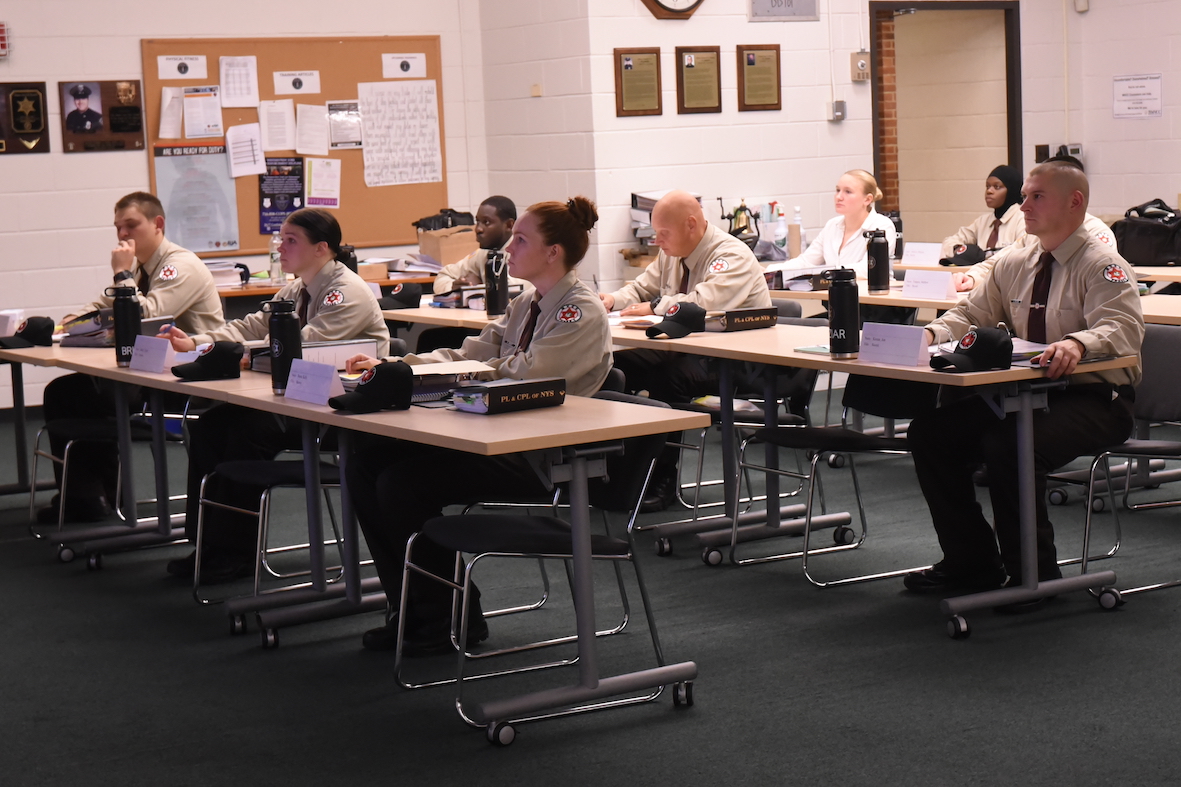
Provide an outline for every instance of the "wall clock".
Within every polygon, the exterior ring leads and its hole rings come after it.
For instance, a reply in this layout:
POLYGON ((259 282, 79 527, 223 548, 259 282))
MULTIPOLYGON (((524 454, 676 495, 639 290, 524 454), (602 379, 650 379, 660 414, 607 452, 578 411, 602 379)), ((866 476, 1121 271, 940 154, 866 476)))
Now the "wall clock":
POLYGON ((703 0, 642 0, 643 3, 657 19, 677 19, 681 20, 688 19, 700 6, 703 0))

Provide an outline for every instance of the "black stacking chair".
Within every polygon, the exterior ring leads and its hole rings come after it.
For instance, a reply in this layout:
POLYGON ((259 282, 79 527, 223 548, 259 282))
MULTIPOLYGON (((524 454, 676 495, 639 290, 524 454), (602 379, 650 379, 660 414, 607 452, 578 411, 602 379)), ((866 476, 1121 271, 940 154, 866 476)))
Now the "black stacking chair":
MULTIPOLYGON (((799 551, 740 559, 736 557, 738 538, 738 523, 735 515, 731 547, 731 561, 741 565, 800 557, 803 574, 810 582, 821 587, 846 584, 896 576, 924 568, 923 566, 820 582, 809 573, 808 560, 810 555, 855 549, 861 546, 867 535, 867 523, 854 456, 860 454, 906 455, 909 451, 905 438, 872 435, 850 429, 844 419, 841 427, 784 427, 760 429, 741 446, 739 464, 740 469, 766 472, 797 479, 806 486, 806 508, 803 521, 798 527, 784 526, 784 534, 803 532, 803 546, 799 551), (828 517, 818 523, 814 510, 818 493, 822 515, 826 510, 819 469, 830 456, 843 456, 850 470, 860 519, 860 533, 842 524, 834 529, 834 545, 811 550, 810 537, 814 526, 834 526, 828 517), (805 472, 769 468, 745 461, 746 448, 752 443, 765 443, 804 452, 809 456, 809 469, 805 472)), ((846 384, 843 400, 846 419, 850 410, 886 418, 912 418, 934 407, 938 386, 928 384, 851 375, 846 384)))
MULTIPOLYGON (((399 634, 394 670, 402 687, 415 688, 457 683, 457 707, 463 717, 463 687, 467 681, 569 665, 578 659, 568 659, 470 676, 464 673, 469 659, 505 655, 575 641, 575 635, 555 637, 528 644, 477 654, 468 653, 460 644, 467 642, 469 598, 474 570, 486 557, 572 560, 571 525, 555 516, 535 516, 520 514, 466 514, 434 518, 408 540, 399 613, 399 634), (458 654, 456 677, 420 683, 409 683, 402 675, 402 639, 411 571, 451 587, 454 593, 451 641, 458 654), (413 562, 413 544, 424 537, 458 553, 453 578, 435 575, 413 562)), ((635 573, 658 665, 665 663, 641 567, 637 561, 633 534, 636 516, 657 456, 664 446, 664 436, 659 434, 622 440, 622 451, 607 456, 607 478, 592 479, 588 489, 591 506, 604 511, 626 512, 628 519, 625 539, 609 535, 592 535, 592 555, 595 560, 613 561, 619 573, 619 562, 631 562, 635 573)), ((615 700, 584 705, 531 718, 546 718, 619 705, 654 700, 663 690, 658 688, 648 694, 622 701, 615 700)), ((613 392, 602 392, 595 397, 667 408, 663 403, 613 392)), ((475 727, 486 726, 464 716, 465 721, 475 727)), ((628 607, 622 584, 625 624, 628 607)), ((608 632, 596 632, 601 636, 622 630, 622 625, 608 632)))

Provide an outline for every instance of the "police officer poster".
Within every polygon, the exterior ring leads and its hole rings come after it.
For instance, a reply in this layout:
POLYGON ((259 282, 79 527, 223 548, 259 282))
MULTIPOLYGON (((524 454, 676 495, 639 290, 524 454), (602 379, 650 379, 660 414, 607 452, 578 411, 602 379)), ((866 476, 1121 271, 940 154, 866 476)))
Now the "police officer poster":
POLYGON ((144 136, 142 89, 139 80, 80 81, 58 82, 61 108, 63 147, 67 153, 121 150, 143 150, 145 145, 144 136))
POLYGON ((0 83, 0 154, 19 153, 46 153, 51 150, 47 124, 46 82, 34 83, 0 83))
POLYGON ((259 177, 260 205, 260 234, 266 237, 279 230, 288 215, 303 206, 304 179, 302 158, 275 158, 267 157, 266 162, 266 172, 259 177))

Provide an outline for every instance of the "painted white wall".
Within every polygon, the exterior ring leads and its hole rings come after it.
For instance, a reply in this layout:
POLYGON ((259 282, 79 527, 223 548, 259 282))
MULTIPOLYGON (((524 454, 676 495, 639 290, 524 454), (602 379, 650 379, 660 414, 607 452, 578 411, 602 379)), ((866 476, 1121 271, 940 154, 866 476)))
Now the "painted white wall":
MULTIPOLYGON (((0 308, 24 308, 28 314, 65 315, 110 283, 109 253, 116 240, 111 225, 114 202, 126 192, 148 189, 147 157, 141 152, 62 154, 57 81, 142 77, 140 38, 437 34, 441 36, 442 78, 450 205, 459 209, 473 209, 488 192, 487 151, 484 135, 483 55, 479 0, 458 0, 336 3, 329 7, 315 0, 253 0, 249 3, 215 0, 196 6, 176 0, 159 0, 148 5, 128 0, 39 0, 35 3, 9 4, 1 14, 10 27, 11 53, 0 61, 0 82, 47 81, 51 154, 0 155, 0 308)), ((0 373, 0 407, 11 402, 8 376, 0 373)), ((53 375, 45 370, 29 369, 25 379, 41 383, 53 375)), ((29 403, 40 403, 40 386, 30 385, 29 403)), ((424 216, 442 206, 424 206, 424 216)), ((247 259, 257 269, 262 261, 247 259)))

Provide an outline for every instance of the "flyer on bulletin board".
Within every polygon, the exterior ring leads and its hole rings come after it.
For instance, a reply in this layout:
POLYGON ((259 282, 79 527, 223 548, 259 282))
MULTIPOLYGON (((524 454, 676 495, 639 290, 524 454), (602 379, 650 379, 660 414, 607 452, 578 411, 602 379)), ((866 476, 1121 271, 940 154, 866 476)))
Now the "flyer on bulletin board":
POLYGON ((304 172, 303 158, 275 158, 267 157, 266 162, 266 172, 259 177, 260 203, 260 234, 269 235, 279 230, 288 215, 303 206, 304 172))
POLYGON ((153 158, 156 174, 156 191, 167 214, 169 239, 194 252, 237 250, 240 246, 235 182, 230 176, 225 144, 183 145, 154 145, 153 158))

